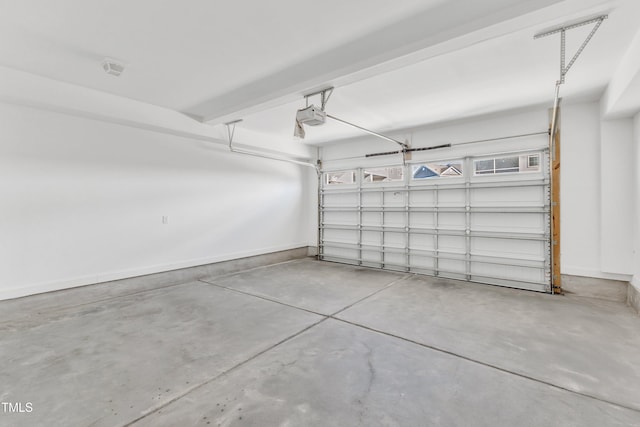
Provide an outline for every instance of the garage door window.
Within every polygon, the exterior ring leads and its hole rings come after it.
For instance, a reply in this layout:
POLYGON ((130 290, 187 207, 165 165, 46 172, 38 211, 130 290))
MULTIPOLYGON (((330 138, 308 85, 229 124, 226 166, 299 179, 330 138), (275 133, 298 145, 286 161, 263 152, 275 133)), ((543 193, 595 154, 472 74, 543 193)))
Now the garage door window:
POLYGON ((329 172, 325 173, 325 185, 344 185, 355 184, 356 180, 356 170, 346 170, 348 171, 343 171, 329 172))
POLYGON ((459 177, 463 175, 463 163, 460 159, 453 161, 445 161, 421 164, 413 165, 412 168, 412 179, 415 180, 431 179, 436 178, 444 178, 459 177))
POLYGON ((389 182, 400 181, 404 181, 404 168, 401 166, 395 166, 393 167, 374 168, 364 169, 363 172, 363 182, 366 183, 389 182))
POLYGON ((474 175, 490 175, 508 173, 537 172, 540 170, 540 153, 515 156, 499 157, 474 160, 474 175))

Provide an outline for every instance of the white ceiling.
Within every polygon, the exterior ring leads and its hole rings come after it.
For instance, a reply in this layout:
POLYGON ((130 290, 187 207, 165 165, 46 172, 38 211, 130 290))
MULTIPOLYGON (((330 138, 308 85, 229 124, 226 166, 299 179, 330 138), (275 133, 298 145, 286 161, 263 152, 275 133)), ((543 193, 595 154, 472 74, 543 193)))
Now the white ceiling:
POLYGON ((440 0, 398 0, 393 5, 386 0, 324 0, 320 2, 305 0, 280 0, 268 2, 233 0, 189 0, 185 1, 129 0, 92 1, 80 0, 0 0, 0 60, 3 65, 177 110, 184 110, 216 96, 282 70, 295 63, 375 30, 389 22, 400 20, 440 0), (118 80, 103 73, 100 64, 105 56, 116 58, 128 65, 126 71, 118 80))
MULTIPOLYGON (((559 35, 533 41, 533 34, 558 25, 604 13, 610 15, 568 75, 561 94, 567 99, 599 99, 640 27, 640 3, 636 0, 397 0, 322 0, 275 0, 270 2, 219 0, 159 1, 152 0, 92 2, 84 0, 0 0, 0 65, 183 112, 217 126, 231 119, 245 119, 238 127, 265 140, 292 140, 294 111, 304 105, 302 94, 330 85, 337 87, 326 109, 333 115, 382 132, 516 108, 551 103, 559 66, 559 35), (126 70, 118 79, 102 72, 101 61, 106 55, 125 62, 126 70)), ((357 131, 335 122, 308 130, 305 143, 319 143, 359 135, 357 131)), ((583 27, 568 33, 568 55, 577 48, 591 27, 583 27)))

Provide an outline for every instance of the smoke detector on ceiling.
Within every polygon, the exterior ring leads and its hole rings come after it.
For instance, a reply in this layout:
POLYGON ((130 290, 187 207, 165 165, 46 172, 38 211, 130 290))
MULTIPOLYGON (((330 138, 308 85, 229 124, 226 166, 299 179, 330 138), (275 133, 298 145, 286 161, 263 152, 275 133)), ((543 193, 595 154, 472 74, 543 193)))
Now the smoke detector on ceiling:
POLYGON ((111 58, 105 58, 102 63, 103 70, 108 74, 115 76, 120 76, 124 70, 124 65, 120 62, 111 58))

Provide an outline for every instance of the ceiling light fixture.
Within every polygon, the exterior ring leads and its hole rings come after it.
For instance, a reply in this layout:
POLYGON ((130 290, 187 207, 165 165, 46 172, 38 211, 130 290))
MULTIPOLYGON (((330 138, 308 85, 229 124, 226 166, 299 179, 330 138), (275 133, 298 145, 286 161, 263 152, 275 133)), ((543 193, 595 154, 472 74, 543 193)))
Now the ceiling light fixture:
POLYGON ((124 64, 116 60, 106 57, 102 62, 102 68, 107 74, 112 75, 117 77, 121 75, 124 70, 124 64))

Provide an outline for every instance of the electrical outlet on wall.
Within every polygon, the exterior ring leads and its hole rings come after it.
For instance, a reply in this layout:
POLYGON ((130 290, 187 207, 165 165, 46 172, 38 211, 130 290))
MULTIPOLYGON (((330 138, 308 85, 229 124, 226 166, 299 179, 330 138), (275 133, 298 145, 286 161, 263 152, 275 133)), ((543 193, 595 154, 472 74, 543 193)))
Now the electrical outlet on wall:
POLYGON ((163 215, 162 218, 162 223, 164 224, 168 224, 169 222, 169 216, 165 215, 163 215))

